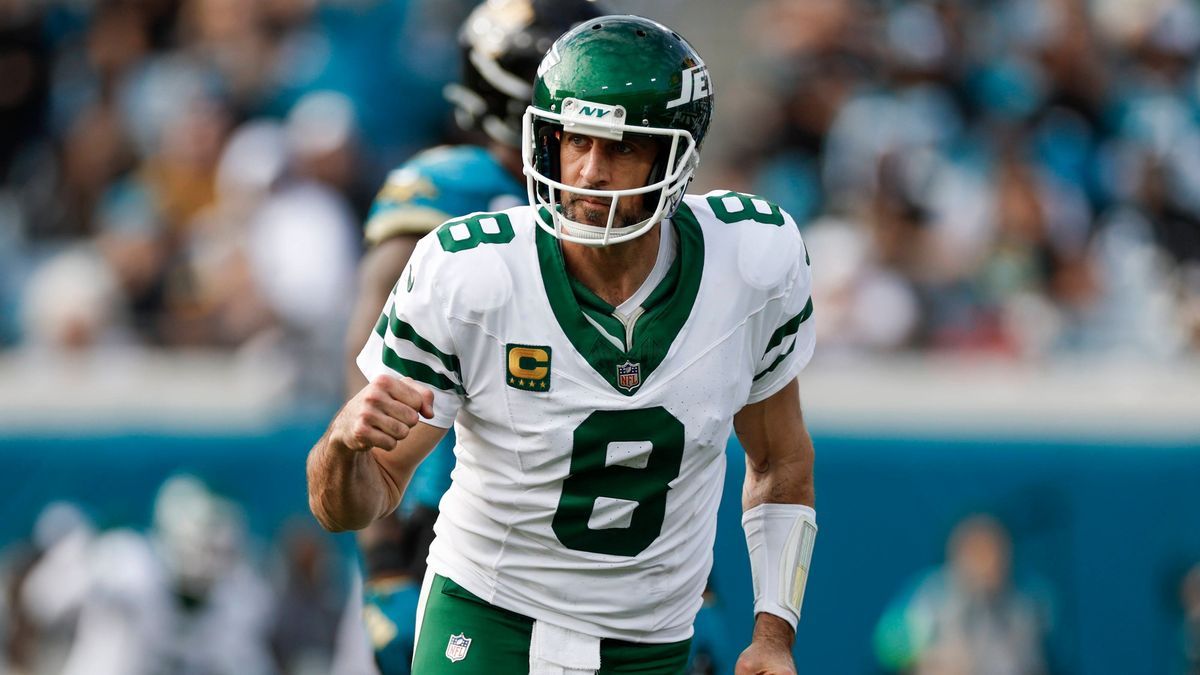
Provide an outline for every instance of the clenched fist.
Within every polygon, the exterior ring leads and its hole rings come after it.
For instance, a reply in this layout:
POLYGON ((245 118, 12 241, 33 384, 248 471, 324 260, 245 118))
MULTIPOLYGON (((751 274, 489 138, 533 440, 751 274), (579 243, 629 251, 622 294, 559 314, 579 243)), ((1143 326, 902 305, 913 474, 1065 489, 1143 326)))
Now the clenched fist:
POLYGON ((790 649, 782 648, 777 645, 768 645, 757 641, 741 653, 734 672, 738 675, 795 675, 796 671, 790 649))
POLYGON ((392 451, 401 440, 405 439, 421 417, 428 419, 433 417, 433 393, 410 378, 398 378, 385 374, 376 377, 347 402, 331 424, 330 438, 337 445, 353 451, 368 451, 375 447, 392 451))

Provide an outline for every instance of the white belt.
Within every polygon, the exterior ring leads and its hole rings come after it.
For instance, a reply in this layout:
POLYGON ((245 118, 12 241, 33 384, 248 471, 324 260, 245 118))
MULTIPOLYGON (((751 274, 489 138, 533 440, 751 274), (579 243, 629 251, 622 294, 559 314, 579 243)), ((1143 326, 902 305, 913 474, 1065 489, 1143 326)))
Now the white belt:
POLYGON ((564 628, 536 620, 533 625, 530 652, 530 675, 593 675, 600 667, 600 638, 564 628))

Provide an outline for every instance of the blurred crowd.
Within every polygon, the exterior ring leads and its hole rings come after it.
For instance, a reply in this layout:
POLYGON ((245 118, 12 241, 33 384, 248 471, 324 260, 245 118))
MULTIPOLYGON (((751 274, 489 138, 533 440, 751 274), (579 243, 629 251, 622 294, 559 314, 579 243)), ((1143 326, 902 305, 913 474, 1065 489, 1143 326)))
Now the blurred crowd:
POLYGON ((375 190, 390 167, 443 136, 449 111, 440 88, 458 73, 454 32, 471 3, 388 0, 0 0, 0 347, 65 350, 136 347, 240 349, 252 354, 289 354, 298 388, 337 388, 340 342, 359 250, 359 226, 375 190))
MULTIPOLYGON (((724 144, 705 156, 704 180, 762 194, 786 207, 804 226, 815 265, 822 355, 915 349, 981 352, 1024 358, 1089 351, 1163 360, 1200 350, 1200 11, 1189 0, 763 0, 747 6, 738 42, 712 51, 741 58, 737 73, 721 86, 724 144)), ((441 88, 458 74, 454 33, 470 0, 0 0, 0 348, 88 350, 97 347, 217 348, 288 356, 298 389, 336 389, 337 354, 359 249, 359 224, 385 171, 424 146, 455 138, 441 88)))
MULTIPOLYGON (((270 542, 250 533, 244 508, 194 475, 183 473, 168 478, 157 491, 148 527, 102 527, 84 505, 60 501, 47 504, 24 539, 7 544, 0 553, 0 673, 23 675, 359 675, 375 672, 367 643, 373 617, 368 610, 363 630, 349 561, 309 519, 285 522, 270 542)), ((1047 675, 1076 672, 1063 656, 1058 589, 1035 570, 1016 565, 1012 535, 996 516, 979 512, 957 521, 947 538, 944 562, 916 572, 881 609, 871 643, 876 672, 903 675, 1047 675)), ((1179 628, 1167 649, 1170 675, 1200 675, 1200 562, 1169 581, 1179 590, 1170 610, 1179 628)), ((731 673, 741 645, 732 640, 717 597, 706 590, 704 607, 697 618, 691 673, 731 673)))
POLYGON ((737 125, 743 142, 724 159, 745 168, 743 187, 776 200, 809 226, 805 238, 814 260, 820 352, 924 348, 1041 358, 1067 352, 1118 354, 1161 360, 1200 350, 1200 15, 1192 0, 766 0, 752 7, 743 40, 757 47, 747 111, 759 121, 737 125))
MULTIPOLYGON (((1200 6, 1192 0, 760 0, 746 5, 741 31, 709 54, 738 55, 738 65, 716 64, 720 135, 702 165, 705 184, 759 193, 787 208, 801 224, 813 260, 820 358, 916 349, 1034 359, 1082 353, 1167 360, 1200 354, 1200 6)), ((458 139, 441 89, 458 74, 455 34, 473 0, 0 0, 0 353, 203 348, 279 358, 295 390, 329 401, 341 396, 341 341, 354 287, 363 218, 386 171, 428 145, 458 139)), ((0 559, 1 672, 329 673, 347 589, 325 540, 298 526, 270 550, 248 538, 238 507, 186 476, 165 484, 148 530, 101 530, 75 505, 48 506, 30 536, 0 559)), ((1009 535, 995 519, 968 519, 949 539, 946 564, 921 576, 884 611, 875 633, 876 660, 888 672, 979 673, 968 658, 982 653, 1005 674, 1054 672, 1043 646, 1054 619, 1043 597, 1013 579, 1009 535)), ((1181 582, 1180 673, 1200 674, 1200 566, 1181 582)))
POLYGON ((8 545, 0 559, 0 637, 0 672, 15 675, 328 675, 332 672, 371 672, 341 667, 350 639, 338 643, 346 625, 349 569, 312 522, 294 523, 285 527, 271 547, 249 535, 242 508, 192 475, 180 474, 166 480, 154 501, 152 521, 146 529, 99 527, 82 505, 54 501, 44 508, 27 539, 8 545))

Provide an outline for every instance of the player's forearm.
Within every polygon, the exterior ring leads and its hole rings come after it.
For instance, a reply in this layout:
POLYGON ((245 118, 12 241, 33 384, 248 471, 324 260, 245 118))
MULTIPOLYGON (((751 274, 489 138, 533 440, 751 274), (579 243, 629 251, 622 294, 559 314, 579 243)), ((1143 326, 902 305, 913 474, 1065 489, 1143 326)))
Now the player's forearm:
POLYGON ((814 507, 813 470, 813 448, 800 411, 797 382, 793 382, 754 407, 748 406, 735 418, 735 427, 746 451, 746 475, 743 492, 744 513, 741 521, 746 535, 755 595, 755 630, 753 643, 744 656, 751 664, 763 659, 782 662, 786 668, 770 668, 762 672, 791 672, 790 646, 799 620, 817 527, 814 507))
POLYGON ((745 407, 734 418, 735 431, 746 453, 746 472, 743 490, 743 510, 747 511, 762 504, 800 504, 814 507, 813 467, 814 451, 803 417, 800 404, 798 382, 794 380, 767 399, 745 407))
POLYGON ((322 526, 333 532, 361 529, 392 510, 398 502, 400 490, 379 466, 371 452, 358 452, 342 447, 326 432, 310 451, 307 464, 308 489, 310 508, 322 526))
POLYGON ((774 461, 770 463, 747 461, 747 474, 743 497, 744 509, 742 520, 751 561, 751 574, 755 592, 755 626, 753 643, 766 653, 789 654, 799 620, 816 531, 812 478, 812 447, 804 433, 807 450, 785 455, 773 452, 774 461))
POLYGON ((743 510, 747 511, 761 504, 769 503, 814 505, 815 495, 813 476, 813 446, 807 432, 802 432, 791 442, 792 450, 788 452, 774 452, 758 458, 747 457, 747 467, 743 490, 743 510))

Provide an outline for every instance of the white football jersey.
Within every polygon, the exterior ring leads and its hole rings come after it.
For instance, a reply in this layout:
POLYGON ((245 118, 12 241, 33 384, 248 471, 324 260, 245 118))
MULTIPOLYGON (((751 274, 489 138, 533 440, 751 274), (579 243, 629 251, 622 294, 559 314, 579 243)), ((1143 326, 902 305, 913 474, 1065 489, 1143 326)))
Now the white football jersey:
POLYGON ((433 425, 457 428, 453 484, 442 500, 429 566, 495 606, 599 637, 648 642, 672 642, 689 638, 711 565, 717 513, 733 416, 745 405, 765 399, 794 378, 812 356, 814 338, 808 256, 794 221, 776 206, 757 197, 724 191, 685 198, 659 251, 669 260, 620 313, 565 273, 559 241, 536 225, 532 206, 473 215, 448 222, 422 239, 357 362, 368 379, 385 372, 412 377, 435 391, 433 425))

